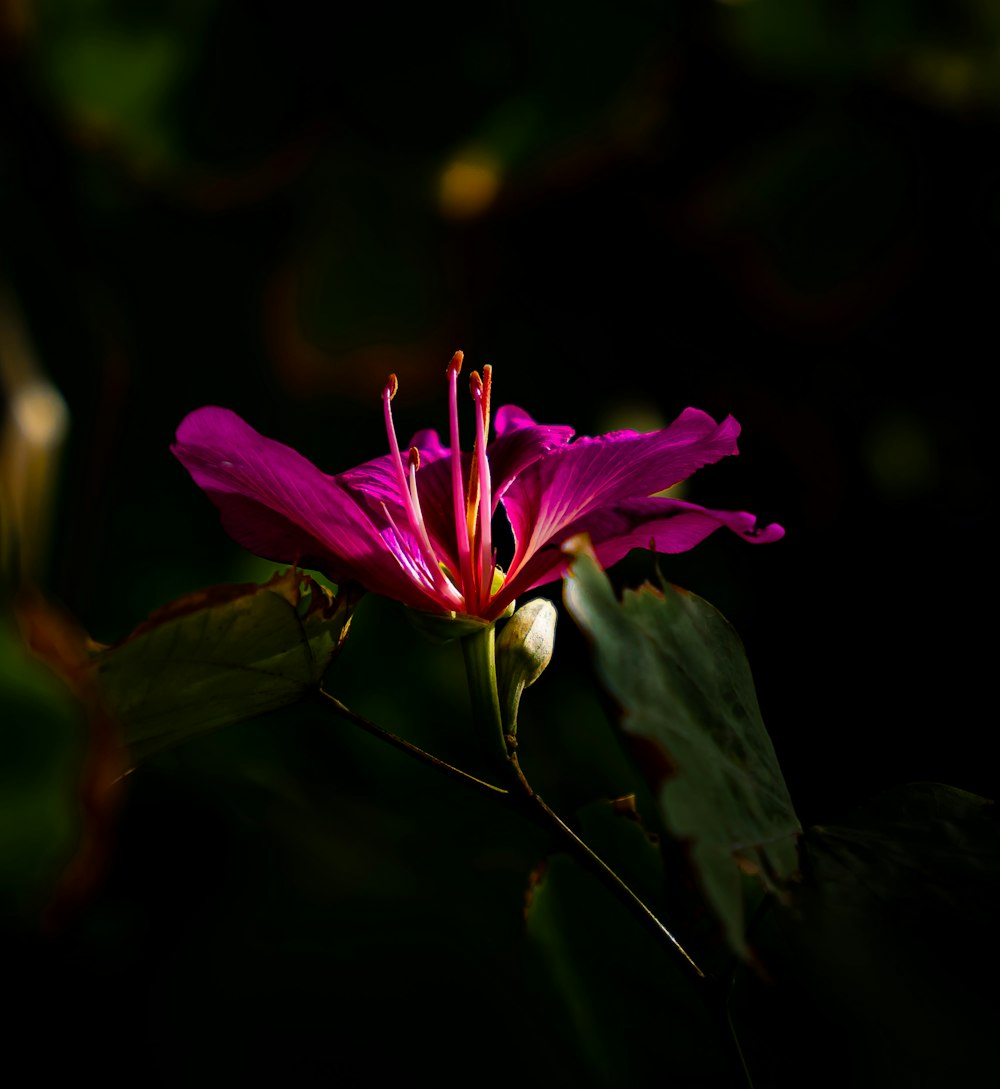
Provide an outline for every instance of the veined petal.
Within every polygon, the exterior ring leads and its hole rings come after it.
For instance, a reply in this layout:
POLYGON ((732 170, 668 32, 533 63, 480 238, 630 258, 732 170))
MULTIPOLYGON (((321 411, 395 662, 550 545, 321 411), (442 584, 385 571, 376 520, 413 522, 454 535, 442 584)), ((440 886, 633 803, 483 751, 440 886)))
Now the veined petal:
MULTIPOLYGON (((392 456, 385 454, 336 475, 335 480, 355 496, 363 496, 370 506, 379 509, 382 503, 386 503, 394 513, 402 508, 398 482, 392 456)), ((448 449, 444 447, 435 431, 426 428, 414 435, 407 448, 416 447, 420 455, 420 464, 423 469, 448 455, 448 449)))
POLYGON ((420 452, 422 464, 426 465, 443 458, 447 458, 450 453, 450 449, 442 443, 436 430, 427 428, 419 430, 410 440, 409 447, 416 447, 420 452))
POLYGON ((396 555, 406 544, 393 538, 393 547, 388 547, 384 536, 390 528, 387 519, 378 520, 341 485, 291 448, 261 435, 230 410, 211 406, 192 411, 180 424, 172 451, 219 509, 224 528, 242 546, 262 557, 321 570, 335 581, 351 579, 374 591, 423 609, 442 608, 439 602, 407 571, 396 555))
MULTIPOLYGON (((487 451, 493 490, 493 509, 495 513, 499 497, 516 476, 555 446, 567 443, 574 433, 572 427, 555 425, 538 425, 524 412, 514 406, 503 406, 497 411, 496 424, 499 435, 489 446, 487 451)), ((421 452, 421 466, 417 473, 417 486, 428 531, 442 558, 457 570, 457 557, 452 506, 449 449, 441 444, 436 431, 420 431, 411 441, 421 452)), ((359 471, 371 472, 374 462, 338 476, 338 480, 349 479, 352 486, 360 484, 366 492, 374 486, 371 481, 360 482, 359 471)), ((467 488, 472 456, 467 452, 462 454, 463 492, 467 488)), ((386 458, 385 473, 391 472, 391 466, 386 458)))
POLYGON ((559 537, 530 556, 523 565, 512 571, 503 591, 510 593, 509 600, 560 576, 565 568, 567 558, 562 551, 563 542, 578 533, 587 532, 597 559, 602 567, 610 567, 634 548, 647 548, 662 553, 677 553, 691 549, 716 530, 724 527, 751 543, 770 543, 784 537, 784 528, 775 523, 760 526, 755 516, 749 512, 715 510, 671 498, 652 497, 630 501, 594 512, 566 527, 559 537))
POLYGON ((646 498, 681 481, 702 466, 737 452, 738 423, 730 416, 718 424, 702 411, 688 408, 668 427, 652 433, 621 431, 594 438, 581 438, 566 445, 554 447, 511 481, 502 499, 517 543, 512 572, 548 544, 559 546, 570 532, 589 530, 588 517, 632 500, 646 498))
POLYGON ((502 497, 513 480, 530 466, 555 448, 565 446, 572 438, 575 432, 572 427, 561 425, 541 425, 536 423, 527 412, 513 405, 504 405, 496 412, 494 425, 497 436, 489 446, 488 451, 493 488, 493 503, 495 511, 498 500, 502 497))
POLYGON ((690 550, 718 528, 726 528, 752 544, 773 543, 785 535, 784 527, 776 523, 761 525, 755 515, 748 512, 718 510, 667 497, 652 497, 623 504, 614 510, 602 512, 601 516, 588 520, 587 532, 600 562, 607 567, 624 557, 630 549, 639 547, 670 554, 690 550))
MULTIPOLYGON (((260 435, 229 410, 211 407, 192 412, 181 424, 173 451, 219 508, 225 528, 245 547, 278 561, 316 567, 338 581, 349 579, 428 614, 466 610, 486 623, 498 618, 516 595, 557 577, 566 565, 563 543, 574 533, 589 533, 599 561, 610 566, 634 547, 651 547, 664 552, 687 550, 721 525, 757 543, 775 540, 784 533, 778 525, 758 528, 752 514, 718 511, 655 496, 701 467, 737 451, 738 424, 730 416, 720 423, 696 409, 687 409, 669 427, 649 434, 624 431, 574 441, 572 427, 538 424, 519 406, 504 405, 494 415, 496 439, 488 445, 490 368, 469 379, 476 408, 475 452, 463 454, 444 445, 435 430, 417 431, 405 457, 397 441, 390 405, 399 383, 392 374, 381 391, 390 453, 333 477, 323 473, 295 451, 260 435), (502 503, 514 534, 515 554, 497 594, 487 592, 496 557, 489 518, 502 503)), ((456 353, 448 369, 451 442, 458 445, 457 376, 462 353, 456 353)))

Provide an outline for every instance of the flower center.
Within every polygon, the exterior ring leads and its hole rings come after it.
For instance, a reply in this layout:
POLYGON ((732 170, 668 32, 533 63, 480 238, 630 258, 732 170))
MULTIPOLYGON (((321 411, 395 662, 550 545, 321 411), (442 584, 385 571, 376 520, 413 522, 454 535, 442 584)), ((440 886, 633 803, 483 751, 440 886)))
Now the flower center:
POLYGON ((450 444, 453 508, 457 546, 466 611, 475 614, 484 614, 495 589, 494 584, 497 573, 491 530, 492 502, 490 469, 486 451, 490 418, 491 366, 484 366, 482 377, 475 371, 470 374, 470 389, 475 405, 476 438, 467 481, 464 481, 459 431, 457 381, 465 355, 460 351, 455 353, 447 369, 449 388, 450 444))
MULTIPOLYGON (((391 403, 398 389, 396 375, 390 375, 383 389, 384 415, 393 469, 411 537, 419 550, 419 557, 414 557, 411 572, 451 608, 472 615, 484 615, 493 595, 498 574, 491 530, 492 504, 491 477, 486 449, 490 420, 491 366, 485 366, 481 375, 473 370, 470 376, 470 390, 475 406, 476 438, 467 480, 464 476, 459 432, 457 381, 465 355, 458 350, 448 365, 450 434, 450 464, 458 572, 452 572, 437 556, 422 513, 416 479, 420 464, 419 451, 414 447, 409 450, 405 469, 393 423, 391 403)), ((404 539, 387 508, 383 506, 387 519, 399 538, 404 539)))
MULTIPOLYGON (((419 452, 416 447, 410 447, 405 471, 392 419, 391 402, 398 390, 398 379, 391 373, 383 389, 384 415, 392 462, 401 500, 407 517, 411 534, 415 538, 422 565, 414 557, 414 566, 409 570, 417 579, 435 591, 437 596, 454 609, 464 609, 463 597, 442 570, 428 533, 421 509, 416 482, 416 475, 420 461, 419 452)), ((404 540, 384 503, 383 510, 390 524, 403 544, 404 540)))

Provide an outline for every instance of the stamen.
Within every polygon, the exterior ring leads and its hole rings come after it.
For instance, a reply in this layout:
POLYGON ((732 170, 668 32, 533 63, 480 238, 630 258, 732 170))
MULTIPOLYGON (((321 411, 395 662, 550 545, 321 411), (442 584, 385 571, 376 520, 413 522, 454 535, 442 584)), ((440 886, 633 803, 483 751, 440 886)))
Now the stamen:
POLYGON ((410 499, 399 447, 395 432, 390 404, 398 389, 398 381, 395 374, 390 374, 383 389, 383 396, 384 416, 386 428, 394 470, 400 491, 411 525, 415 522, 414 513, 410 499))
MULTIPOLYGON (((427 537, 426 530, 420 506, 416 483, 416 472, 419 468, 420 464, 419 450, 415 447, 411 447, 408 456, 409 480, 409 491, 412 504, 420 527, 423 532, 422 536, 427 537)), ((429 539, 427 545, 429 546, 429 539)))
POLYGON ((383 389, 384 416, 394 471, 403 505, 412 531, 419 543, 423 557, 437 590, 453 601, 458 597, 450 583, 441 572, 422 517, 417 496, 415 476, 416 468, 419 463, 419 454, 414 447, 409 451, 410 479, 409 483, 403 467, 401 455, 395 432, 390 404, 398 388, 398 382, 395 375, 391 373, 383 389), (416 466, 413 462, 416 453, 416 466))
POLYGON ((433 590, 433 580, 429 576, 425 566, 417 562, 413 556, 408 551, 404 551, 402 547, 406 539, 393 518, 384 500, 381 504, 382 511, 400 546, 399 552, 394 551, 394 555, 411 577, 425 585, 429 590, 433 590))
POLYGON ((492 548, 491 527, 492 506, 491 501, 491 483, 486 448, 486 429, 488 422, 488 408, 490 369, 484 368, 486 383, 480 382, 478 374, 473 373, 472 393, 477 406, 476 421, 476 441, 475 458, 478 471, 479 492, 480 564, 480 583, 479 590, 481 611, 486 609, 491 596, 495 562, 492 548))
POLYGON ((467 520, 466 506, 463 488, 457 397, 457 379, 465 356, 458 350, 447 367, 449 388, 450 445, 453 506, 457 547, 463 591, 465 595, 466 611, 473 611, 475 606, 474 596, 475 590, 473 580, 470 549, 470 532, 467 520))
MULTIPOLYGON (((478 514, 479 494, 479 481, 476 469, 478 454, 478 438, 474 446, 466 494, 466 524, 470 547, 474 546, 478 514)), ((475 401, 477 392, 482 390, 482 381, 478 372, 474 371, 470 375, 470 391, 475 401)))
POLYGON ((464 352, 458 349, 454 354, 447 367, 446 372, 449 378, 454 374, 456 377, 461 371, 464 359, 464 352))

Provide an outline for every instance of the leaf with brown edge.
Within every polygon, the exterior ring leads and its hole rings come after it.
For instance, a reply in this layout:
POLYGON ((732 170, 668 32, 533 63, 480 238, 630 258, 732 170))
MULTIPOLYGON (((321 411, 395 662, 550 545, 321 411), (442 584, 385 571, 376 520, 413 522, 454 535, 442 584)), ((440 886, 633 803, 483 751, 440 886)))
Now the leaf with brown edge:
POLYGON ((346 638, 356 597, 342 592, 335 596, 310 577, 292 568, 274 575, 266 584, 224 584, 189 594, 160 608, 124 639, 93 654, 90 666, 103 699, 121 723, 123 736, 133 761, 187 738, 297 702, 319 686, 322 676, 346 638))
POLYGON ((758 707, 751 674, 740 639, 720 613, 698 596, 667 585, 625 592, 621 601, 584 543, 578 544, 563 587, 567 610, 591 641, 599 677, 619 708, 619 722, 637 765, 655 794, 665 827, 687 850, 705 900, 720 923, 730 947, 742 956, 749 956, 745 935, 747 895, 742 875, 753 874, 764 888, 776 892, 797 873, 796 840, 801 829, 758 707))

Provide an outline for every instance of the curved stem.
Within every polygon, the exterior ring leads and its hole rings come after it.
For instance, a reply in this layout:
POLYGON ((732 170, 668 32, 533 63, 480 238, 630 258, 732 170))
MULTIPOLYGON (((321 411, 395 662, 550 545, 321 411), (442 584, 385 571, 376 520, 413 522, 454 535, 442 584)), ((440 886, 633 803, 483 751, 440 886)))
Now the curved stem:
POLYGON ((603 882, 631 911, 637 919, 655 938, 681 957, 685 971, 699 980, 706 980, 706 975, 680 942, 641 898, 634 891, 532 788, 521 770, 516 753, 511 753, 510 762, 526 799, 536 807, 545 825, 557 833, 580 863, 603 882))
POLYGON ((699 979, 705 979, 705 974, 678 940, 628 884, 573 831, 530 785, 519 764, 513 742, 505 737, 496 679, 494 626, 490 625, 462 639, 473 709, 479 727, 489 735, 491 743, 509 774, 522 804, 511 803, 528 817, 557 835, 577 860, 596 876, 624 903, 643 926, 681 958, 685 970, 699 979))
POLYGON ((732 1016, 730 1001, 735 984, 735 969, 723 998, 724 1011, 729 1032, 729 1037, 734 1058, 734 1065, 738 1065, 741 1070, 746 1083, 747 1089, 753 1089, 753 1082, 732 1016))
POLYGON ((535 792, 522 771, 515 751, 505 736, 497 687, 495 659, 495 627, 491 624, 461 639, 475 721, 497 758, 498 766, 508 773, 516 793, 480 779, 448 763, 358 715, 324 690, 319 689, 319 696, 327 701, 345 718, 385 741, 445 773, 494 796, 546 829, 555 833, 574 857, 624 903, 642 925, 659 941, 680 957, 684 970, 698 980, 707 979, 704 972, 675 936, 626 882, 535 792))
POLYGON ((703 998, 714 1009, 719 997, 728 1032, 723 1033, 734 1070, 742 1076, 748 1089, 754 1088, 732 1019, 728 1000, 733 980, 720 996, 718 981, 707 976, 666 926, 624 880, 534 791, 521 769, 515 752, 505 753, 506 765, 518 790, 507 789, 481 779, 437 757, 356 713, 320 687, 315 695, 344 719, 431 767, 493 798, 538 826, 556 834, 577 861, 593 874, 629 909, 640 924, 662 945, 678 956, 687 975, 699 988, 703 998))
POLYGON ((461 639, 475 724, 489 748, 496 755, 498 768, 505 768, 510 758, 504 731, 497 687, 495 656, 495 625, 490 624, 461 639))
POLYGON ((492 796, 504 799, 510 798, 510 791, 481 779, 441 759, 357 714, 320 687, 317 691, 318 697, 329 704, 342 717, 396 748, 440 771, 492 796))

